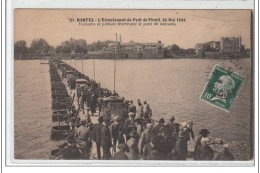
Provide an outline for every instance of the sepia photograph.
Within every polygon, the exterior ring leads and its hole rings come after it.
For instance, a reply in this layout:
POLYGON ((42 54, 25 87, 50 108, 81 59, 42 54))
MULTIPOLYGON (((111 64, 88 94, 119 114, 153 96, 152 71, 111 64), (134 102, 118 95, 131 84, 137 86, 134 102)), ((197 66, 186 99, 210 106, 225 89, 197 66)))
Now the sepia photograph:
POLYGON ((13 122, 14 127, 13 146, 13 160, 124 160, 126 164, 131 160, 141 161, 145 160, 170 161, 174 162, 183 161, 191 162, 196 161, 254 161, 254 155, 254 111, 253 57, 252 10, 156 10, 82 9, 14 9, 13 53, 14 65, 14 97, 13 105, 14 109, 13 122))

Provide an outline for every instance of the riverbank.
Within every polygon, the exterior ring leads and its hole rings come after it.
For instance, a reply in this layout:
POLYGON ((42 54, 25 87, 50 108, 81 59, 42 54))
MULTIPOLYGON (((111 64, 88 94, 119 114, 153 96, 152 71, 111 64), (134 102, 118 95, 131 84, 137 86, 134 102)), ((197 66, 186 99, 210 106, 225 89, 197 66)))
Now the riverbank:
MULTIPOLYGON (((159 58, 161 57, 155 58, 116 58, 118 60, 155 60, 172 59, 202 59, 200 60, 207 59, 216 59, 223 60, 230 59, 232 58, 224 58, 220 57, 216 58, 210 57, 198 57, 194 56, 188 57, 182 56, 184 57, 169 57, 159 58)), ((73 59, 78 60, 97 59, 102 60, 113 60, 114 58, 98 58, 90 56, 82 55, 72 55, 70 56, 60 56, 56 57, 59 58, 61 60, 69 60, 73 59)), ((17 60, 46 60, 51 57, 50 56, 47 56, 43 57, 25 57, 21 59, 14 59, 17 60)), ((248 59, 251 57, 233 57, 232 59, 248 59)))

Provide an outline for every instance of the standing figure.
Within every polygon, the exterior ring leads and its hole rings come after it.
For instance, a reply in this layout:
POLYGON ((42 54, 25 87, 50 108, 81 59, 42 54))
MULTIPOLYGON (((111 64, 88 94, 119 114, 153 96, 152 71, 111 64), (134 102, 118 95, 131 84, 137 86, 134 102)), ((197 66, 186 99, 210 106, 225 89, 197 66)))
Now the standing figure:
POLYGON ((95 112, 96 114, 96 102, 94 96, 90 98, 90 106, 91 114, 93 117, 95 112))
POLYGON ((132 100, 131 99, 130 104, 128 108, 128 112, 131 112, 135 114, 136 112, 136 106, 134 105, 132 100))
POLYGON ((193 127, 192 129, 193 123, 193 121, 192 121, 188 123, 187 127, 187 131, 188 135, 187 133, 188 137, 188 141, 192 138, 193 141, 195 137, 194 136, 193 127))
POLYGON ((146 125, 147 127, 142 133, 139 140, 138 147, 140 155, 143 155, 143 149, 144 145, 150 142, 151 142, 152 130, 152 125, 153 124, 149 123, 146 125))
POLYGON ((101 95, 99 98, 98 96, 97 103, 99 111, 99 116, 100 116, 102 108, 102 103, 103 101, 101 95))
POLYGON ((81 94, 79 99, 79 103, 80 109, 83 113, 84 114, 85 113, 84 110, 84 99, 83 94, 81 94))
POLYGON ((116 152, 116 148, 117 144, 125 143, 124 136, 123 137, 124 132, 124 128, 121 117, 117 117, 116 121, 112 124, 111 128, 111 132, 113 141, 113 146, 114 152, 116 152))
POLYGON ((137 160, 139 159, 138 148, 138 144, 136 138, 136 132, 134 131, 133 130, 130 134, 130 139, 126 142, 128 143, 126 143, 129 149, 129 153, 126 153, 128 157, 129 160, 137 160))
POLYGON ((152 111, 149 104, 145 101, 142 103, 144 103, 143 107, 144 117, 146 119, 151 119, 152 115, 152 111))
POLYGON ((93 131, 93 141, 96 142, 97 154, 99 161, 101 158, 101 154, 100 150, 101 144, 101 130, 104 125, 103 124, 103 117, 99 117, 98 119, 98 123, 96 124, 94 124, 93 131))
POLYGON ((166 134, 171 141, 169 145, 172 147, 170 148, 174 148, 178 137, 179 127, 180 126, 176 124, 178 123, 174 123, 175 119, 175 118, 173 115, 168 121, 166 124, 165 129, 166 134))
POLYGON ((129 135, 131 131, 135 128, 136 128, 135 125, 135 121, 134 123, 135 118, 135 114, 133 112, 129 112, 128 115, 128 119, 125 120, 124 127, 124 132, 126 136, 126 141, 130 139, 130 135, 129 135))
POLYGON ((138 102, 138 103, 136 111, 136 118, 138 119, 142 119, 143 117, 143 106, 141 102, 140 101, 139 99, 138 102))
POLYGON ((196 160, 213 160, 214 156, 214 155, 213 151, 209 145, 209 139, 207 136, 206 138, 202 138, 201 140, 201 144, 196 150, 196 160))
POLYGON ((161 128, 162 131, 162 128, 165 128, 164 122, 165 122, 164 118, 162 118, 158 121, 160 122, 155 126, 153 127, 152 132, 153 135, 156 136, 159 134, 161 128))
POLYGON ((194 160, 198 159, 196 158, 197 156, 196 155, 197 151, 196 153, 197 148, 201 145, 201 139, 204 138, 209 137, 207 136, 211 133, 206 129, 201 129, 201 132, 200 130, 198 138, 195 144, 194 155, 194 160))
POLYGON ((86 115, 86 119, 89 123, 91 120, 91 116, 89 112, 90 112, 90 108, 88 107, 85 109, 87 110, 86 115))
POLYGON ((79 147, 81 152, 84 157, 84 159, 89 159, 92 146, 92 133, 90 129, 86 127, 86 120, 81 120, 80 123, 81 121, 81 125, 80 127, 76 129, 75 134, 75 136, 78 140, 78 145, 81 147, 79 147))
POLYGON ((101 146, 103 150, 103 159, 105 160, 109 160, 111 157, 110 149, 112 146, 111 135, 109 127, 110 123, 110 119, 106 119, 104 120, 105 124, 101 129, 101 146))
POLYGON ((180 132, 179 130, 178 140, 177 138, 176 146, 176 150, 179 156, 179 159, 182 160, 186 160, 188 154, 187 141, 187 136, 185 131, 181 130, 180 132))
POLYGON ((76 90, 77 96, 77 97, 78 102, 80 97, 81 91, 81 90, 80 86, 77 86, 76 90))

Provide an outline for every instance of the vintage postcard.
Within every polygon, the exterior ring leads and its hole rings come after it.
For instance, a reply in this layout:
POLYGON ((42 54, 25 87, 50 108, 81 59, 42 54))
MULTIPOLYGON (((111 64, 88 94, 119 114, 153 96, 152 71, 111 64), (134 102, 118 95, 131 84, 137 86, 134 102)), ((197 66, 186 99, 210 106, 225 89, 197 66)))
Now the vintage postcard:
POLYGON ((15 161, 32 160, 69 160, 85 161, 89 163, 93 161, 123 160, 124 164, 155 160, 169 163, 201 161, 254 161, 254 142, 254 114, 252 77, 254 73, 252 66, 253 59, 252 52, 252 10, 127 10, 53 9, 14 9, 14 16, 14 116, 13 156, 15 161))

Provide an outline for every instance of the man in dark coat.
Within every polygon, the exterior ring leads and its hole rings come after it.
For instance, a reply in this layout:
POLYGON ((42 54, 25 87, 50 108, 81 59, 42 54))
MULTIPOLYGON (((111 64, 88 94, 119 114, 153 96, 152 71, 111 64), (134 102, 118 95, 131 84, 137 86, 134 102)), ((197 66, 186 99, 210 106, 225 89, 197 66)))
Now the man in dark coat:
POLYGON ((201 144, 197 149, 195 155, 196 153, 196 160, 213 160, 214 156, 213 150, 211 148, 208 144, 209 144, 209 138, 205 137, 207 138, 202 138, 201 140, 201 144))
POLYGON ((228 144, 224 144, 223 146, 223 150, 219 153, 218 154, 214 160, 231 160, 229 161, 234 160, 234 158, 232 154, 231 153, 228 148, 229 148, 228 144))
POLYGON ((103 159, 105 160, 109 160, 111 157, 110 149, 112 146, 111 135, 109 127, 110 123, 110 119, 105 119, 104 122, 105 120, 105 124, 101 129, 101 146, 103 150, 103 159))
POLYGON ((186 134, 182 129, 180 132, 179 130, 178 140, 177 138, 176 146, 176 150, 179 156, 180 160, 186 160, 188 154, 187 143, 187 138, 186 134))
POLYGON ((153 135, 156 136, 160 133, 160 129, 161 131, 164 127, 165 129, 164 121, 165 123, 164 118, 162 118, 159 120, 159 124, 157 124, 157 125, 153 127, 152 132, 153 135))
POLYGON ((97 142, 96 143, 97 153, 99 161, 101 158, 100 145, 101 147, 101 130, 104 125, 102 124, 103 122, 103 117, 99 117, 98 120, 99 123, 95 124, 93 127, 93 141, 97 142))
POLYGON ((116 121, 112 124, 111 129, 111 133, 113 141, 113 148, 115 153, 116 151, 116 145, 118 141, 118 144, 125 143, 124 136, 123 138, 124 130, 124 125, 123 125, 121 117, 117 117, 116 121))
POLYGON ((211 133, 206 129, 201 129, 200 133, 199 131, 199 136, 195 144, 194 155, 194 160, 197 160, 196 152, 197 148, 201 145, 201 139, 204 138, 208 137, 208 133, 209 134, 211 133))
POLYGON ((128 108, 128 112, 134 112, 132 113, 136 114, 136 106, 134 105, 132 100, 131 99, 130 104, 128 108))
POLYGON ((126 154, 126 152, 130 152, 129 151, 127 144, 123 143, 122 143, 118 145, 118 147, 120 151, 115 154, 113 158, 113 160, 129 160, 126 154))
POLYGON ((190 137, 191 137, 193 141, 195 137, 194 136, 193 127, 192 129, 193 123, 193 121, 192 121, 188 123, 187 130, 187 135, 188 139, 186 140, 190 141, 191 140, 190 137))
POLYGON ((93 117, 95 112, 96 114, 96 109, 97 103, 96 105, 97 102, 93 93, 90 99, 90 108, 91 114, 93 117))

